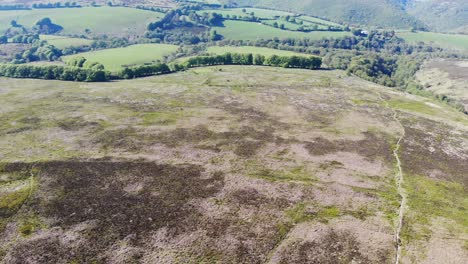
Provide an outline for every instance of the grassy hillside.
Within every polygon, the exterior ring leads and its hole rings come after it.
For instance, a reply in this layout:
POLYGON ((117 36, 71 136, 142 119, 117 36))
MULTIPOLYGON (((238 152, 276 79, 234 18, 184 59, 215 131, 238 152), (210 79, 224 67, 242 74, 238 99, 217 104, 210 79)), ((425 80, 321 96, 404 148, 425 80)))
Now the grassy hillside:
POLYGON ((231 9, 223 9, 207 10, 203 10, 197 11, 198 14, 202 14, 206 12, 210 13, 211 12, 215 12, 224 16, 228 15, 232 16, 234 15, 239 17, 240 16, 246 16, 251 14, 252 12, 257 17, 261 18, 272 19, 276 17, 290 15, 295 15, 292 13, 283 11, 273 10, 254 8, 235 8, 231 9), (245 9, 245 12, 243 12, 243 9, 245 9))
POLYGON ((62 26, 64 30, 60 33, 67 34, 85 34, 86 28, 94 34, 123 35, 138 35, 144 33, 147 24, 154 21, 163 16, 162 13, 148 11, 131 8, 119 7, 86 7, 82 8, 39 9, 14 11, 0 11, 0 31, 2 32, 9 28, 11 20, 15 20, 20 24, 30 29, 38 20, 48 16, 54 23, 62 26))
POLYGON ((137 44, 139 45, 134 45, 123 48, 108 49, 77 54, 63 57, 62 59, 66 61, 78 56, 81 56, 92 62, 98 62, 104 65, 106 70, 113 71, 117 71, 121 69, 125 66, 142 65, 140 64, 151 63, 157 61, 162 61, 166 55, 168 55, 174 52, 178 49, 178 46, 165 44, 137 44))
POLYGON ((231 21, 229 20, 224 22, 224 27, 218 27, 214 28, 219 34, 223 35, 226 39, 243 40, 270 39, 277 37, 278 38, 301 38, 320 39, 326 37, 337 37, 349 35, 351 34, 348 32, 338 32, 316 31, 307 33, 303 32, 299 32, 284 30, 264 25, 258 23, 239 21, 231 21))
POLYGON ((408 14, 402 9, 401 5, 393 1, 383 0, 306 0, 302 1, 288 0, 223 0, 224 3, 270 8, 293 12, 304 13, 310 15, 331 19, 332 21, 358 24, 379 26, 397 28, 408 28, 415 25, 422 25, 415 18, 408 14))
MULTIPOLYGON (((165 7, 170 8, 176 6, 176 1, 172 0, 113 0, 112 3, 120 5, 125 4, 126 6, 130 6, 134 7, 140 5, 148 6, 165 7)), ((24 4, 31 5, 35 3, 38 4, 42 3, 43 4, 47 2, 40 0, 2 0, 2 3, 7 4, 24 4)), ((94 3, 95 4, 105 6, 111 1, 105 0, 77 0, 72 2, 74 2, 80 5, 84 6, 88 6, 94 3)), ((53 0, 52 3, 56 3, 53 0)), ((65 0, 62 4, 66 2, 65 0)), ((213 0, 211 1, 217 1, 213 0)))
POLYGON ((73 47, 90 45, 93 41, 89 39, 79 38, 73 38, 61 36, 49 35, 40 35, 40 40, 45 40, 50 44, 60 49, 63 49, 69 47, 73 47))
POLYGON ((133 263, 266 263, 276 261, 282 263, 349 263, 394 263, 394 231, 400 197, 395 184, 396 159, 393 153, 399 137, 404 136, 399 153, 405 178, 403 183, 408 199, 402 238, 404 249, 403 263, 462 263, 467 252, 463 249, 468 229, 467 163, 468 119, 464 115, 434 101, 404 94, 347 75, 341 71, 314 71, 263 67, 225 66, 192 69, 184 72, 135 80, 100 83, 84 83, 0 78, 0 233, 0 261, 4 263, 133 263), (439 254, 441 248, 451 254, 439 254))
POLYGON ((306 54, 289 51, 281 50, 266 48, 259 47, 243 46, 212 46, 207 49, 207 52, 220 55, 228 52, 233 53, 238 53, 245 54, 247 53, 258 54, 266 56, 274 55, 283 56, 310 56, 306 54))
POLYGON ((427 43, 434 43, 442 47, 455 49, 468 50, 468 35, 454 34, 448 34, 429 32, 419 32, 415 33, 411 32, 401 32, 397 34, 404 39, 409 42, 417 42, 421 41, 427 43))
POLYGON ((408 13, 413 15, 429 26, 432 30, 441 31, 452 31, 464 26, 468 26, 468 1, 464 0, 453 0, 447 1, 433 0, 417 1, 413 0, 408 2, 408 13))
POLYGON ((434 60, 430 60, 426 62, 416 75, 417 81, 426 89, 438 95, 445 95, 461 103, 468 113, 468 60, 458 60, 436 59, 434 60))

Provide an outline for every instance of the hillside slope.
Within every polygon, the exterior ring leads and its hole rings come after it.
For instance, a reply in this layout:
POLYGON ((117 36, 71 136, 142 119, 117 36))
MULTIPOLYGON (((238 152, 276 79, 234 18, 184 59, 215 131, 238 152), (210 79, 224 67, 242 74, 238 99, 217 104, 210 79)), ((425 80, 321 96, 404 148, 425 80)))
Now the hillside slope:
POLYGON ((222 0, 223 3, 264 7, 303 13, 320 17, 327 18, 339 22, 378 26, 399 28, 422 27, 426 26, 428 29, 438 31, 461 31, 464 27, 468 26, 468 1, 464 0, 449 0, 445 1, 433 0, 315 0, 295 1, 291 0, 287 1, 273 0, 222 0))
POLYGON ((419 19, 426 24, 433 30, 440 31, 456 31, 463 32, 463 28, 468 27, 468 1, 464 0, 448 0, 444 1, 436 0, 410 0, 407 4, 407 9, 408 13, 419 19))
POLYGON ((308 0, 301 1, 289 0, 224 0, 225 3, 241 5, 247 5, 284 10, 302 13, 319 17, 327 18, 337 22, 398 28, 408 28, 414 26, 424 26, 417 19, 406 13, 401 3, 390 0, 308 0))
POLYGON ((104 83, 84 83, 0 78, 0 204, 0 263, 354 263, 394 263, 398 220, 404 220, 398 235, 401 239, 402 263, 464 263, 468 256, 464 244, 468 235, 468 197, 466 191, 468 184, 468 119, 462 114, 428 99, 403 94, 347 75, 342 71, 317 71, 245 66, 225 66, 193 69, 175 74, 133 80, 104 83), (406 197, 406 202, 399 213, 402 194, 406 197))

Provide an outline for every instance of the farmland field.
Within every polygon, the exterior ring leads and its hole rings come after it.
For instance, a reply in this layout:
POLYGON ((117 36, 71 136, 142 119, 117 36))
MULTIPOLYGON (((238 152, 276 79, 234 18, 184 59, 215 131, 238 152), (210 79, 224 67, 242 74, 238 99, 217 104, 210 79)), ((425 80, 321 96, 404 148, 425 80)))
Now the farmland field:
POLYGON ((328 26, 341 27, 341 25, 340 24, 325 20, 318 18, 315 17, 302 15, 303 16, 300 16, 296 19, 302 20, 306 22, 308 22, 325 25, 328 26))
POLYGON ((272 19, 276 17, 284 16, 289 15, 294 15, 293 13, 282 11, 265 9, 255 8, 245 8, 246 12, 242 12, 242 8, 235 8, 231 9, 221 9, 205 10, 197 11, 197 13, 202 14, 206 12, 209 13, 213 12, 216 13, 221 14, 224 16, 228 15, 232 16, 235 15, 239 17, 240 16, 249 16, 253 12, 256 17, 267 19, 272 19))
POLYGON ((51 18, 52 22, 63 27, 62 34, 85 34, 86 28, 93 34, 124 35, 129 35, 142 34, 146 30, 146 26, 149 22, 153 22, 162 17, 162 13, 122 7, 84 7, 82 8, 37 9, 29 10, 7 11, 0 11, 0 31, 3 32, 8 29, 11 21, 15 20, 20 24, 27 28, 31 28, 35 22, 45 17, 51 18))
POLYGON ((404 39, 409 42, 420 42, 420 41, 428 43, 434 42, 436 44, 440 45, 441 47, 468 50, 468 35, 454 34, 447 34, 431 32, 419 32, 415 33, 411 32, 401 32, 397 34, 404 39))
POLYGON ((207 52, 210 53, 218 54, 223 54, 228 52, 233 53, 247 53, 258 54, 266 56, 274 55, 283 56, 308 56, 307 54, 299 53, 291 51, 282 50, 266 48, 261 47, 243 46, 212 46, 207 49, 207 52))
POLYGON ((321 24, 312 23, 307 21, 302 21, 303 24, 297 24, 301 22, 301 20, 297 19, 298 23, 294 23, 280 19, 276 19, 274 20, 262 20, 262 23, 268 25, 273 26, 276 21, 279 27, 282 23, 285 27, 285 29, 290 30, 298 30, 301 26, 305 29, 311 29, 315 26, 320 30, 327 30, 329 26, 325 26, 321 24))
POLYGON ((214 28, 219 34, 223 35, 226 39, 243 40, 269 39, 277 37, 278 38, 307 38, 316 40, 321 39, 325 37, 334 37, 334 38, 346 36, 351 34, 347 32, 315 31, 306 33, 302 32, 283 30, 264 25, 258 23, 239 21, 233 21, 229 20, 224 22, 224 27, 220 27, 214 28))
POLYGON ((49 44, 53 45, 58 48, 61 49, 69 47, 73 47, 90 45, 93 41, 88 39, 80 38, 74 38, 62 36, 48 35, 40 35, 40 39, 42 40, 46 40, 49 44))
POLYGON ((62 58, 65 61, 78 56, 81 56, 92 62, 98 62, 104 65, 105 69, 111 71, 117 71, 126 66, 140 65, 141 64, 150 63, 163 60, 165 56, 175 52, 179 47, 175 45, 161 44, 139 44, 121 48, 107 49, 103 50, 81 53, 74 55, 66 56, 62 58))

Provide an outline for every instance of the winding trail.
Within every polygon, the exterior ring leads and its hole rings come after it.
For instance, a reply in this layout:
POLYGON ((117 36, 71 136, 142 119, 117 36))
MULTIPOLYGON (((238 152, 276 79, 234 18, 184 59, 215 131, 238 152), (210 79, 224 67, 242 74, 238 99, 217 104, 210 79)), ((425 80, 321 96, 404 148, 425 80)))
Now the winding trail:
POLYGON ((403 186, 404 178, 403 171, 401 165, 401 161, 399 155, 399 151, 401 146, 401 142, 405 136, 405 129, 398 117, 397 111, 391 107, 387 101, 382 97, 381 93, 378 93, 380 100, 384 102, 387 108, 391 109, 393 119, 398 123, 401 128, 401 133, 395 146, 393 150, 393 155, 396 161, 397 171, 395 175, 395 180, 398 194, 401 198, 398 213, 398 220, 397 226, 395 232, 395 245, 396 249, 395 264, 399 264, 401 257, 402 249, 401 236, 400 238, 402 228, 404 223, 404 219, 405 211, 407 200, 407 195, 405 190, 403 186))

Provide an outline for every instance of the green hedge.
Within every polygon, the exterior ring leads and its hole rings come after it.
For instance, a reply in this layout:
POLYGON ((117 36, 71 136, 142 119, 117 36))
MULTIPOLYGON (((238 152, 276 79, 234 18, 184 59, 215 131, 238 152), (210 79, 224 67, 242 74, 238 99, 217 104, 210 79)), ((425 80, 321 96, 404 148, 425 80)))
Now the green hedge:
POLYGON ((0 64, 0 76, 15 78, 31 78, 36 79, 59 80, 68 81, 91 82, 103 82, 109 80, 110 77, 108 73, 102 70, 97 70, 77 68, 68 67, 57 65, 42 66, 36 65, 14 64, 0 64))

